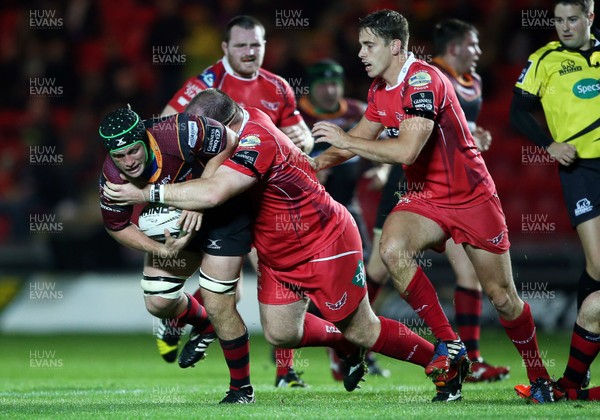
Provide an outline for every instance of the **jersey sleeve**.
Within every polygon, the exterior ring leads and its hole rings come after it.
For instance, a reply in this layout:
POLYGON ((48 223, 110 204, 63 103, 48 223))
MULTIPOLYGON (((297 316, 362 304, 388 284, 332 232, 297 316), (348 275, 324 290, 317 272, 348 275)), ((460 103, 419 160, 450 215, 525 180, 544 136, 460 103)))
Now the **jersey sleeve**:
POLYGON ((176 128, 177 126, 179 144, 182 155, 186 162, 191 162, 199 158, 211 158, 222 152, 225 148, 227 143, 225 128, 221 123, 213 119, 186 113, 177 114, 176 128))
POLYGON ((186 81, 182 87, 178 90, 168 103, 168 105, 175 109, 176 113, 182 113, 189 103, 197 94, 203 90, 207 89, 208 86, 204 83, 200 77, 194 76, 186 81))
POLYGON ((522 70, 515 85, 515 92, 525 94, 533 95, 539 97, 543 96, 542 94, 546 77, 544 66, 540 66, 540 52, 539 51, 530 55, 528 61, 522 70))
POLYGON ((454 90, 448 81, 446 86, 441 75, 432 69, 418 69, 406 75, 407 81, 401 96, 402 107, 405 113, 409 115, 422 117, 434 120, 437 116, 442 103, 447 93, 454 90))
POLYGON ((125 182, 118 176, 119 172, 108 156, 105 161, 99 183, 100 207, 104 225, 108 229, 114 231, 119 231, 127 227, 131 224, 131 219, 133 211, 133 206, 121 206, 113 204, 104 196, 103 189, 108 179, 111 183, 122 184, 125 182))
POLYGON ((283 108, 281 113, 281 117, 280 121, 276 125, 279 127, 287 127, 295 125, 302 121, 303 119, 300 113, 297 108, 297 104, 294 93, 290 85, 283 79, 279 79, 281 85, 281 91, 283 98, 283 108))
POLYGON ((275 140, 268 137, 272 135, 265 131, 254 134, 247 134, 240 138, 239 144, 232 156, 226 161, 223 164, 237 171, 249 176, 257 178, 260 181, 268 171, 272 168, 276 153, 275 140))

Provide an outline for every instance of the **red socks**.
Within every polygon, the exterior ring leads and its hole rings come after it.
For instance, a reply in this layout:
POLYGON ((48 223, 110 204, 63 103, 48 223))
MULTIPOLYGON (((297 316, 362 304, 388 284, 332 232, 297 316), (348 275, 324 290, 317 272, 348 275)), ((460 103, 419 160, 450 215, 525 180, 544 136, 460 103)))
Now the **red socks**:
POLYGON ((528 378, 532 382, 541 377, 547 379, 551 378, 543 364, 539 351, 536 336, 536 327, 535 327, 529 304, 524 302, 523 312, 516 319, 511 321, 505 320, 500 317, 500 321, 510 339, 521 355, 527 371, 528 378))
POLYGON ((403 324, 397 321, 382 317, 379 317, 381 324, 381 332, 376 342, 370 350, 396 359, 405 361, 425 367, 431 360, 433 356, 434 348, 433 344, 413 332, 403 324))
POLYGON ((402 296, 406 301, 432 330, 434 336, 444 341, 457 340, 457 336, 452 329, 448 320, 441 306, 436 292, 430 281, 425 274, 421 267, 418 267, 416 273, 402 296))

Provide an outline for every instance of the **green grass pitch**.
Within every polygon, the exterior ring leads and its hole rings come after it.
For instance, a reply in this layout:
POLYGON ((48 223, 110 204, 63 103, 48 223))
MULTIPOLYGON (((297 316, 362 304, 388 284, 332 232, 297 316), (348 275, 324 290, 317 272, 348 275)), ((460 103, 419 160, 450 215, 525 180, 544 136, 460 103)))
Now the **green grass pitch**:
MULTIPOLYGON (((313 348, 296 350, 295 363, 310 387, 306 389, 274 389, 274 367, 270 354, 270 348, 261 335, 251 335, 251 372, 257 400, 255 405, 225 406, 218 405, 228 387, 228 374, 220 348, 215 342, 209 349, 207 358, 194 368, 182 369, 175 364, 167 364, 159 358, 152 335, 82 335, 36 336, 5 335, 0 338, 0 418, 103 418, 108 419, 173 418, 300 418, 304 419, 427 418, 600 418, 600 404, 584 402, 560 402, 556 404, 528 405, 514 394, 513 385, 526 381, 520 359, 502 330, 492 330, 483 332, 482 352, 491 363, 509 365, 512 369, 511 378, 502 382, 482 384, 464 384, 463 401, 446 404, 430 403, 436 389, 424 376, 422 368, 380 356, 380 363, 393 372, 391 378, 368 377, 362 388, 351 393, 346 392, 341 383, 332 381, 325 349, 313 348)), ((568 353, 569 331, 553 334, 539 334, 539 341, 543 358, 552 375, 561 375, 568 353)), ((598 383, 598 373, 592 372, 592 384, 598 383)))

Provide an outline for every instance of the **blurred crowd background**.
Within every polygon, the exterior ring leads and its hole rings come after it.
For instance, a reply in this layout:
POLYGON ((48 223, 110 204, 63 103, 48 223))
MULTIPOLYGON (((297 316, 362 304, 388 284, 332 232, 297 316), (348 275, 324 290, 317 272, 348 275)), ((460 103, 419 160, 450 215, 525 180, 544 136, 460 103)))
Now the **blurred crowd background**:
MULTIPOLYGON (((0 247, 0 264, 7 270, 54 270, 109 271, 139 267, 139 255, 131 253, 108 237, 103 228, 98 207, 98 176, 105 154, 97 134, 97 123, 107 111, 129 104, 146 119, 159 114, 183 81, 221 58, 222 31, 229 19, 240 14, 251 14, 263 22, 267 31, 265 68, 286 78, 299 95, 306 94, 304 69, 321 58, 333 58, 345 66, 347 96, 365 100, 370 82, 358 58, 357 19, 379 8, 393 8, 406 15, 412 28, 409 49, 426 62, 432 58, 431 34, 436 21, 453 16, 470 22, 479 29, 482 54, 478 68, 484 82, 484 103, 479 124, 493 133, 493 145, 484 157, 495 180, 508 220, 511 237, 515 261, 551 246, 563 251, 549 251, 542 255, 552 262, 563 253, 580 255, 563 203, 555 163, 527 157, 537 152, 509 126, 508 115, 513 86, 529 54, 556 36, 548 20, 553 16, 551 0, 413 0, 291 1, 253 0, 156 0, 97 0, 43 1, 3 0, 0 10, 0 247), (523 221, 535 219, 546 224, 536 231, 524 228, 523 221)), ((366 206, 365 215, 374 210, 366 206)))

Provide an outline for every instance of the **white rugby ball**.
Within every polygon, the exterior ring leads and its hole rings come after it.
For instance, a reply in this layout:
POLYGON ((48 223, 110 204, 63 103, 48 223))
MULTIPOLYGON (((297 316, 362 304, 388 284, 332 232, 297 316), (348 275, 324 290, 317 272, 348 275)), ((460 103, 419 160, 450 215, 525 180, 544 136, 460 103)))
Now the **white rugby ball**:
POLYGON ((164 242, 165 238, 164 230, 167 229, 172 236, 176 237, 180 234, 181 228, 176 224, 183 210, 174 208, 167 205, 158 203, 150 203, 145 206, 139 216, 138 225, 139 229, 147 236, 157 241, 164 242))

